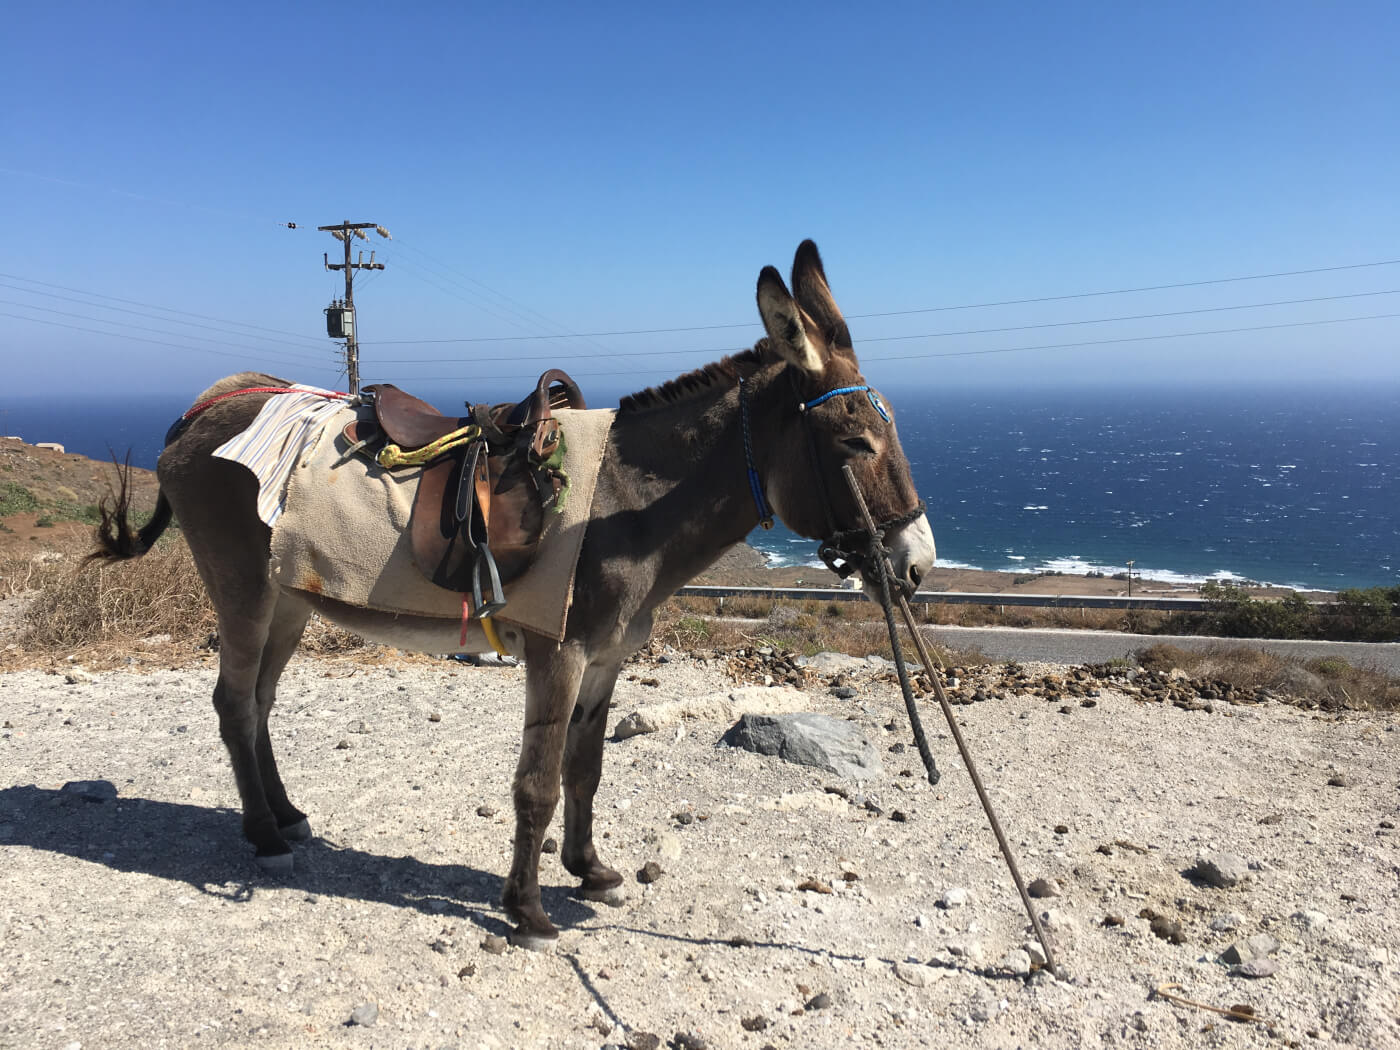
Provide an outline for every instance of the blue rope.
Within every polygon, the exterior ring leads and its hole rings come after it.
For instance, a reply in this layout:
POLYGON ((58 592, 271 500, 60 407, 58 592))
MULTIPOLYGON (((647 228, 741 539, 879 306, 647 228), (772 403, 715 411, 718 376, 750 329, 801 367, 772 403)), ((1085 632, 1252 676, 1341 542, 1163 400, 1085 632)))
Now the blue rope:
POLYGON ((835 396, 853 393, 865 392, 871 404, 877 411, 886 423, 890 422, 890 417, 877 393, 867 385, 855 385, 834 389, 810 401, 799 404, 799 411, 806 411, 821 404, 835 396))
POLYGON ((771 509, 767 503, 762 484, 755 466, 751 439, 748 406, 744 385, 745 381, 741 376, 738 380, 743 442, 751 493, 760 518, 759 525, 766 530, 771 529, 774 523, 771 509))

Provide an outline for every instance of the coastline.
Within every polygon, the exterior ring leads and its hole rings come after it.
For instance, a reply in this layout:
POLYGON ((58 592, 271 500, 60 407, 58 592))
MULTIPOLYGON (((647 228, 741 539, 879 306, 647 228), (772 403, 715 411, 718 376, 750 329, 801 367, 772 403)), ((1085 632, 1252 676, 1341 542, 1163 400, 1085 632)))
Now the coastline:
MULTIPOLYGON (((919 589, 925 593, 938 591, 1004 594, 1127 596, 1128 580, 1108 576, 1061 573, 1015 573, 951 566, 934 568, 919 589)), ((838 588, 845 585, 842 580, 823 566, 806 565, 771 567, 762 552, 745 543, 728 552, 712 567, 692 581, 697 584, 767 587, 811 587, 838 588)), ((1200 593, 1200 585, 1135 575, 1132 582, 1132 595, 1167 597, 1193 597, 1200 593)), ((1297 589, 1284 586, 1267 585, 1243 587, 1253 597, 1283 597, 1297 589)), ((1309 596, 1318 600, 1327 600, 1334 592, 1309 590, 1309 596)))

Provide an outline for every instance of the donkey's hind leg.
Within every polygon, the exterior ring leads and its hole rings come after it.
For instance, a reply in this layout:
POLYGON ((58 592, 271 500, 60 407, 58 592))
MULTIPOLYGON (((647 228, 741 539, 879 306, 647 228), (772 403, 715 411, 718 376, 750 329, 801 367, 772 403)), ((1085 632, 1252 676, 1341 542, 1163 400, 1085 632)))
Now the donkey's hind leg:
POLYGON ((277 683, 299 642, 310 614, 310 607, 302 600, 284 592, 278 598, 263 648, 258 671, 255 693, 259 720, 256 748, 259 772, 265 797, 277 823, 280 835, 286 841, 304 841, 313 837, 307 815, 290 802, 276 764, 268 729, 269 716, 275 701, 277 683))
MULTIPOLYGON (((278 610, 278 592, 268 580, 250 594, 246 589, 236 602, 227 601, 228 595, 215 595, 216 606, 219 610, 220 668, 213 699, 219 719, 221 737, 228 751, 243 808, 243 832, 256 851, 256 861, 263 870, 288 873, 293 867, 292 853, 279 829, 280 820, 268 791, 269 782, 277 783, 279 802, 286 802, 274 764, 265 772, 261 759, 264 754, 271 760, 271 747, 267 740, 266 715, 258 700, 264 650, 278 610)), ((294 823, 304 817, 292 817, 290 802, 280 815, 294 823)), ((283 665, 289 654, 281 654, 283 665)))
POLYGON ((604 740, 610 701, 621 664, 610 662, 591 666, 585 674, 567 733, 562 776, 565 805, 564 818, 564 841, 561 859, 567 871, 582 879, 578 894, 585 899, 617 906, 625 900, 622 876, 598 859, 593 840, 593 802, 601 777, 604 740))

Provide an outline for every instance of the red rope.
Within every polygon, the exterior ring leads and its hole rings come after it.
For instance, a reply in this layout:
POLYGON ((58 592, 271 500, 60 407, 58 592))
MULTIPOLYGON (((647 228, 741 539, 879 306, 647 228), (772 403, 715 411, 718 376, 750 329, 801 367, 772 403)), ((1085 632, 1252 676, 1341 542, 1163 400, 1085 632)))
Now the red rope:
POLYGON ((189 419, 203 412, 213 405, 225 399, 242 395, 263 393, 268 394, 310 393, 327 398, 348 398, 350 394, 342 392, 334 392, 324 393, 293 387, 251 387, 228 392, 205 400, 194 405, 182 415, 181 419, 189 419))

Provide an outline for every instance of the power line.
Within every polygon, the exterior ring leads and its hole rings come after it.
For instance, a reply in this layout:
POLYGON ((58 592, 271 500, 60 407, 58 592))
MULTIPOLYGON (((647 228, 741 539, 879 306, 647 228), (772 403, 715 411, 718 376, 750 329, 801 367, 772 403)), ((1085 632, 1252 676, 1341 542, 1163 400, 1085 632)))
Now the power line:
MULTIPOLYGON (((871 343, 928 339, 1049 329, 1054 328, 1225 312, 1400 294, 1400 289, 1376 291, 1191 309, 1185 310, 1001 327, 866 338, 859 340, 862 346, 871 343)), ((718 347, 703 349, 641 351, 603 354, 571 354, 572 358, 673 356, 697 354, 732 353, 744 347, 718 347)), ((478 362, 508 360, 550 360, 556 355, 512 356, 504 357, 471 357, 471 361, 478 362)), ((462 360, 462 358, 396 359, 396 364, 423 364, 462 360)))
MULTIPOLYGON (((1162 290, 1168 290, 1380 267, 1400 264, 1400 259, 1342 265, 1156 285, 1084 292, 1060 295, 846 315, 848 319, 862 319, 1054 302, 1162 290)), ((661 334, 757 327, 757 321, 665 328, 621 330, 564 334, 381 341, 378 345, 414 345, 580 338, 661 334)))
POLYGON ((296 333, 262 327, 244 322, 210 316, 103 294, 0 272, 0 278, 16 280, 49 288, 54 288, 94 298, 104 299, 180 315, 215 321, 227 325, 232 325, 280 335, 288 335, 314 343, 320 343, 315 338, 296 333))
MULTIPOLYGON (((209 330, 222 331, 226 330, 224 325, 213 325, 170 318, 122 307, 108 306, 50 292, 42 291, 0 281, 0 288, 6 288, 26 294, 37 295, 98 309, 131 314, 137 316, 209 330)), ((276 343, 308 349, 304 344, 284 339, 273 338, 265 336, 249 336, 271 343, 276 343)), ((12 303, 9 305, 28 305, 20 303, 12 303)), ((44 309, 35 305, 32 309, 44 309)), ((98 320, 98 318, 86 318, 92 320, 98 320)), ((80 293, 86 295, 92 293, 80 293)), ((108 322, 115 324, 120 322, 108 322)))
POLYGON ((130 335, 120 332, 111 332, 50 320, 0 312, 0 316, 79 331, 142 342, 147 344, 164 346, 187 351, 243 360, 259 361, 264 359, 250 357, 246 354, 238 354, 152 339, 144 336, 130 335))
MULTIPOLYGON (((39 311, 72 318, 162 335, 184 336, 188 333, 172 332, 156 328, 65 311, 22 302, 0 299, 0 305, 4 305, 39 311)), ((262 354, 280 354, 283 358, 311 363, 319 363, 320 359, 308 355, 289 353, 285 351, 269 351, 264 348, 214 339, 207 342, 247 350, 262 354)), ((120 334, 113 332, 103 332, 100 334, 120 334)), ((42 321, 36 318, 24 318, 29 320, 42 321)))
MULTIPOLYGON (((862 366, 886 362, 1052 350, 1193 337, 1319 326, 1400 317, 1400 313, 1379 314, 1245 327, 1152 335, 1089 341, 1023 346, 972 351, 963 351, 861 358, 862 366)), ((575 378, 601 377, 638 374, 636 369, 617 372, 573 372, 575 378)), ((473 377, 459 376, 421 376, 412 378, 417 381, 462 381, 473 377)), ((538 378, 531 374, 500 376, 477 376, 478 380, 509 380, 538 378)))

